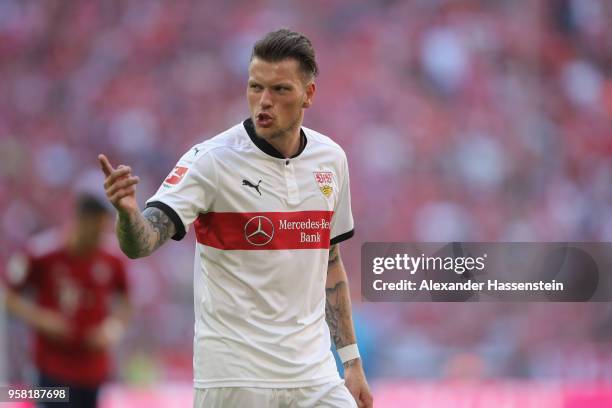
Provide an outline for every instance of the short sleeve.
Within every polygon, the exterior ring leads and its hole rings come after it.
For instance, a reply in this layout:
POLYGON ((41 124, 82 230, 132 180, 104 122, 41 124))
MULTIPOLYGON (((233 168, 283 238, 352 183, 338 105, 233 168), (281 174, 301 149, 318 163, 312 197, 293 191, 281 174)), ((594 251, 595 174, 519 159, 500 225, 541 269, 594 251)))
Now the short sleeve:
POLYGON ((36 259, 24 252, 20 252, 13 255, 9 258, 4 279, 7 287, 13 290, 19 291, 29 286, 36 285, 37 274, 36 271, 36 259))
POLYGON ((146 207, 154 207, 160 209, 175 223, 177 233, 171 239, 181 240, 185 235, 189 227, 197 218, 200 214, 209 211, 216 193, 217 177, 213 155, 199 144, 184 154, 153 196, 147 200, 146 207))
POLYGON ((354 223, 351 208, 350 189, 349 174, 347 161, 345 155, 343 158, 341 169, 339 173, 338 187, 339 189, 338 196, 331 222, 331 236, 330 245, 334 245, 350 238, 354 235, 354 223))

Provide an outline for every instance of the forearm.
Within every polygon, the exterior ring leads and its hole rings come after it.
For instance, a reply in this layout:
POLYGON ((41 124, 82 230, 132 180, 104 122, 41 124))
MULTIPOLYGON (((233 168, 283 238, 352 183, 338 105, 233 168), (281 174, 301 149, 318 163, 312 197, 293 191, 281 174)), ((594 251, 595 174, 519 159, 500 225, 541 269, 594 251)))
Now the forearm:
POLYGON ((141 213, 128 213, 120 212, 117 217, 116 232, 119 243, 122 250, 129 258, 133 259, 149 255, 152 251, 155 238, 155 233, 151 226, 141 213))
POLYGON ((160 246, 175 233, 175 227, 171 220, 160 210, 156 208, 147 208, 142 213, 136 212, 130 213, 124 212, 120 212, 117 218, 116 231, 120 246, 122 250, 129 258, 133 259, 148 256, 160 246))
POLYGON ((6 290, 6 307, 9 312, 27 324, 38 329, 41 313, 41 308, 36 304, 20 295, 10 290, 6 290))
MULTIPOLYGON (((330 250, 330 256, 328 264, 328 272, 326 284, 326 320, 329 327, 332 339, 337 349, 356 343, 356 338, 352 318, 352 314, 350 294, 347 277, 337 246, 330 250)), ((344 364, 352 364, 351 361, 344 364)))

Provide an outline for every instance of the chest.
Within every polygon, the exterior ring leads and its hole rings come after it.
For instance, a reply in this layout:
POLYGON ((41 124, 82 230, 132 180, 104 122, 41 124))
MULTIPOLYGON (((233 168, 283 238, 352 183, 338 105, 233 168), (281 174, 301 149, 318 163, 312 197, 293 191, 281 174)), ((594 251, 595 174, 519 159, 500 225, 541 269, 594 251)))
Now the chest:
POLYGON ((85 291, 90 292, 104 292, 111 289, 113 282, 113 268, 111 264, 103 259, 92 259, 82 260, 58 256, 53 258, 46 260, 39 266, 40 270, 38 272, 41 277, 41 283, 42 289, 52 293, 85 291))
POLYGON ((220 211, 255 212, 260 211, 333 211, 338 197, 338 175, 331 164, 314 160, 240 160, 233 165, 221 164, 219 173, 219 183, 213 210, 220 211))
POLYGON ((54 304, 66 315, 74 315, 77 311, 98 308, 111 290, 113 282, 113 272, 112 265, 103 259, 92 259, 84 260, 58 256, 48 260, 40 265, 40 294, 45 303, 54 304))
POLYGON ((321 249, 329 247, 331 221, 338 197, 338 175, 332 164, 315 160, 276 160, 254 159, 246 160, 241 158, 232 162, 227 161, 219 164, 217 193, 210 212, 201 216, 196 224, 196 232, 200 243, 220 249, 260 250, 303 249, 321 249))

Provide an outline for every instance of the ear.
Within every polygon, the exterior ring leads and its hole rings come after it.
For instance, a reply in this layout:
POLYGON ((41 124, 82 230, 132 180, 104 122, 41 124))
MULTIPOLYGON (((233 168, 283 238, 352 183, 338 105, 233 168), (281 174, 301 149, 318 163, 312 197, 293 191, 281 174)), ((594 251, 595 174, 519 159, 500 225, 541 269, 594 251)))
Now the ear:
POLYGON ((315 92, 316 88, 314 81, 311 81, 306 87, 305 98, 303 104, 303 108, 308 108, 312 105, 315 92))

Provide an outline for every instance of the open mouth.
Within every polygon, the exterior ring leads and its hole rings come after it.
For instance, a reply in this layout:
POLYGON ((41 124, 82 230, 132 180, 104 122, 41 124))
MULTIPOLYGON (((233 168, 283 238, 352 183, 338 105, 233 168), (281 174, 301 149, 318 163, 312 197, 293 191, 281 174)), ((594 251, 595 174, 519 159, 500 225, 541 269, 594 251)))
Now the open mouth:
POLYGON ((273 117, 270 114, 266 113, 259 113, 256 117, 256 122, 257 126, 262 127, 270 127, 273 121, 273 117))

